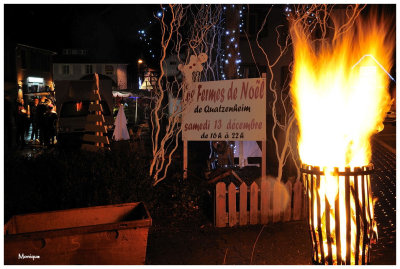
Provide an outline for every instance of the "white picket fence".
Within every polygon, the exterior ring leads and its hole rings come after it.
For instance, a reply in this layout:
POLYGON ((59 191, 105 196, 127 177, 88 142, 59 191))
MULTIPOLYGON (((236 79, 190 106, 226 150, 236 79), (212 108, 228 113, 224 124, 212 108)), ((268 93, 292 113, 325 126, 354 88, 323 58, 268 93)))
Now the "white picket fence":
POLYGON ((275 222, 305 219, 305 202, 303 188, 303 184, 299 181, 293 184, 289 181, 284 185, 280 183, 275 185, 276 180, 266 179, 262 179, 259 187, 255 181, 249 187, 243 182, 238 189, 232 182, 228 186, 223 182, 216 183, 215 202, 215 223, 216 227, 222 227, 240 225, 266 224, 275 222), (292 194, 293 196, 293 204, 292 201, 292 194))

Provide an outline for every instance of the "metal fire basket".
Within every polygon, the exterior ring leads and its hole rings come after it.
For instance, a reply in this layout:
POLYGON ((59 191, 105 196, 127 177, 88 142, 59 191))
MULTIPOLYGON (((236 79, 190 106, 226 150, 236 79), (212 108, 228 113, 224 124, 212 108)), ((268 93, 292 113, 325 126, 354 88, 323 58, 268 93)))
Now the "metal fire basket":
POLYGON ((313 245, 313 255, 312 259, 314 264, 342 265, 357 264, 368 264, 370 261, 370 249, 371 243, 376 237, 376 224, 373 218, 373 207, 370 177, 374 169, 372 164, 362 167, 355 167, 354 169, 346 168, 344 172, 339 170, 339 168, 334 168, 333 172, 327 172, 316 166, 303 165, 301 169, 303 180, 307 194, 309 231, 313 245), (321 183, 329 185, 332 192, 332 186, 337 186, 337 190, 334 190, 334 202, 330 203, 325 191, 321 191, 321 183), (334 184, 327 184, 327 180, 335 180, 334 184), (332 176, 325 177, 325 173, 332 176))

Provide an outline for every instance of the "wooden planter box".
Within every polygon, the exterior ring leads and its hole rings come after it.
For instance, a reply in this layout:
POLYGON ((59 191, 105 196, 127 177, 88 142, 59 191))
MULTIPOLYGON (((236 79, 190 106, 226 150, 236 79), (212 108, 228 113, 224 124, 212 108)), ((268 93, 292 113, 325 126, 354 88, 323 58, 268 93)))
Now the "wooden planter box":
POLYGON ((145 262, 148 233, 152 220, 148 211, 143 203, 131 203, 66 210, 20 215, 13 216, 5 225, 4 250, 4 264, 27 264, 31 265, 52 264, 74 265, 81 264, 95 264, 99 265, 108 264, 144 264, 145 262))

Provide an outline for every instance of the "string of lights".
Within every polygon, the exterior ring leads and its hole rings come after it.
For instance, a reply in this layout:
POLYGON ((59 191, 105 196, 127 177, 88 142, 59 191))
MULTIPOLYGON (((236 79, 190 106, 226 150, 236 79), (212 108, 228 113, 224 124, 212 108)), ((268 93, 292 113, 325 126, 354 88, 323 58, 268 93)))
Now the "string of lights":
MULTIPOLYGON (((234 67, 237 77, 242 78, 243 74, 241 66, 242 62, 239 46, 239 39, 240 33, 243 33, 245 25, 245 18, 246 6, 242 5, 239 9, 235 4, 230 5, 222 5, 222 15, 223 19, 221 24, 215 26, 219 29, 214 30, 218 36, 216 48, 216 63, 215 68, 218 75, 216 79, 227 80, 226 70, 230 64, 234 64, 234 67), (227 29, 226 22, 226 16, 228 11, 230 12, 234 11, 239 18, 239 24, 237 29, 227 29)), ((148 33, 149 27, 156 24, 151 18, 144 27, 138 31, 139 40, 147 47, 146 52, 151 58, 155 59, 157 55, 154 50, 153 37, 148 33)), ((160 19, 167 11, 165 7, 155 11, 154 14, 155 19, 160 19)))
MULTIPOLYGON (((157 53, 151 48, 155 48, 154 44, 152 44, 153 40, 153 37, 147 32, 150 32, 150 27, 155 26, 157 25, 156 21, 154 21, 152 17, 150 19, 142 29, 138 30, 138 36, 140 41, 144 44, 147 49, 146 54, 147 52, 148 56, 155 60, 157 53)), ((159 19, 163 16, 163 12, 167 12, 166 11, 165 7, 163 7, 163 10, 158 10, 154 12, 154 17, 158 18, 159 19)))
MULTIPOLYGON (((239 47, 239 43, 237 29, 227 29, 225 24, 224 34, 226 38, 225 51, 224 55, 222 57, 221 62, 225 64, 226 68, 230 63, 235 63, 235 70, 238 77, 243 77, 241 70, 241 65, 242 61, 240 52, 239 47)), ((243 6, 242 8, 236 8, 236 5, 233 4, 228 6, 226 5, 223 6, 224 15, 226 15, 228 8, 232 8, 235 13, 235 11, 239 14, 234 14, 239 16, 239 33, 242 33, 244 28, 244 19, 245 21, 244 13, 247 7, 243 6)), ((221 68, 221 76, 224 81, 227 78, 225 72, 225 68, 221 68)))

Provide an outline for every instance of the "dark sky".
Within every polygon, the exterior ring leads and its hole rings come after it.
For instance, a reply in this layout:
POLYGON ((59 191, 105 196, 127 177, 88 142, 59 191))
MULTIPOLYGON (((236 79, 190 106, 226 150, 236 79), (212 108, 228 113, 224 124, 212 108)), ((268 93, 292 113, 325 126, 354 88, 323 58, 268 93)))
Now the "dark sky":
MULTIPOLYGON (((160 27, 153 15, 162 9, 158 4, 147 5, 141 4, 69 4, 4 4, 4 29, 5 39, 9 38, 15 42, 51 50, 60 53, 62 48, 81 48, 88 49, 100 58, 109 58, 129 63, 135 63, 138 58, 143 58, 148 63, 158 58, 150 57, 149 49, 160 52, 159 40, 160 34, 160 27), (139 39, 138 30, 144 30, 154 38, 149 46, 139 39)), ((379 6, 384 9, 384 14, 395 14, 395 5, 379 6)), ((158 64, 155 60, 153 64, 158 64)))
POLYGON ((64 48, 84 48, 94 51, 103 57, 123 60, 127 62, 135 62, 139 56, 146 57, 145 53, 146 47, 139 39, 138 31, 142 29, 155 31, 159 29, 153 14, 162 8, 158 4, 151 5, 135 4, 129 5, 115 4, 111 5, 85 4, 80 5, 76 4, 67 5, 63 4, 4 4, 4 31, 5 39, 9 38, 13 41, 24 44, 59 52, 64 48), (154 24, 148 24, 151 19, 154 24))

